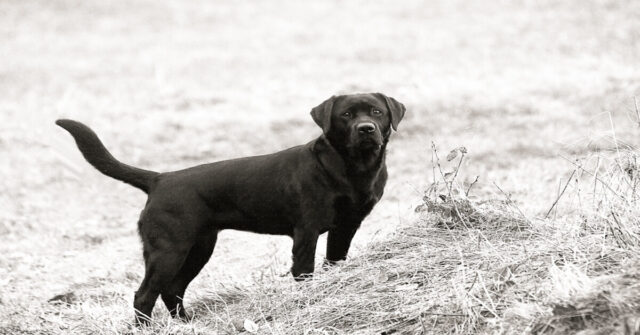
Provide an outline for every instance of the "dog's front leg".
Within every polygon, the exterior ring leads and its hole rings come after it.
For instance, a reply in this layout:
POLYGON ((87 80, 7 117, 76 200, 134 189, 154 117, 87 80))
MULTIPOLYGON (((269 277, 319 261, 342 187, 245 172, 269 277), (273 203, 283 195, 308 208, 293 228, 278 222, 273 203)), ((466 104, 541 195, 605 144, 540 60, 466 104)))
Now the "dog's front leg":
POLYGON ((347 225, 339 226, 329 231, 327 241, 326 254, 326 258, 323 265, 326 267, 333 265, 339 261, 347 260, 346 259, 351 242, 360 224, 347 225))
POLYGON ((314 270, 314 265, 316 248, 319 232, 316 230, 308 228, 295 228, 293 239, 294 239, 292 252, 293 256, 293 264, 291 270, 292 275, 296 281, 301 281, 310 278, 314 270))

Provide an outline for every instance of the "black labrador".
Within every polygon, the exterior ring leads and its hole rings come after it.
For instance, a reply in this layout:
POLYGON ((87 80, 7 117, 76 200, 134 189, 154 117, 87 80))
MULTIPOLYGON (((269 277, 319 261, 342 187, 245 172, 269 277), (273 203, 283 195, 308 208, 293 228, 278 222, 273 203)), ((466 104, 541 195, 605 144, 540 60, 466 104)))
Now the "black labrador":
POLYGON ((218 232, 224 229, 234 229, 266 234, 288 235, 293 238, 293 263, 291 272, 296 280, 304 279, 314 273, 314 259, 318 235, 329 231, 325 264, 330 265, 346 258, 352 238, 362 222, 382 196, 387 177, 384 152, 392 130, 396 130, 405 112, 405 105, 380 93, 333 96, 311 110, 312 119, 322 128, 324 134, 309 143, 272 154, 228 160, 197 166, 174 172, 160 173, 141 169, 121 163, 110 154, 93 131, 81 123, 70 120, 57 120, 57 124, 71 133, 86 160, 103 174, 127 183, 148 193, 148 199, 137 224, 143 247, 145 276, 135 296, 136 323, 147 323, 159 294, 173 317, 187 318, 182 301, 186 288, 209 260, 215 246, 218 232))

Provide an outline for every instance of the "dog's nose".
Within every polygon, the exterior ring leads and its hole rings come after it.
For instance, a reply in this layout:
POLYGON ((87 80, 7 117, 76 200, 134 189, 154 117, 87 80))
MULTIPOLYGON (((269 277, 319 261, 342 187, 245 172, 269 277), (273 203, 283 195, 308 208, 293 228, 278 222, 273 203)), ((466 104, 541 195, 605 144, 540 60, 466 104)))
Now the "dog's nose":
POLYGON ((369 122, 365 122, 357 125, 357 128, 358 132, 363 133, 370 133, 374 132, 376 128, 374 123, 369 122))

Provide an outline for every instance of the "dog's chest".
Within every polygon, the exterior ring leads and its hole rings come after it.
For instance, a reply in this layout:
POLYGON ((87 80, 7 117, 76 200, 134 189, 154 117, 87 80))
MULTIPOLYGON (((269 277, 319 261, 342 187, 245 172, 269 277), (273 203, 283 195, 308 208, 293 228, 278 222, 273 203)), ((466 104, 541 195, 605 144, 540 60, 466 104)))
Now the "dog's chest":
POLYGON ((349 216, 362 217, 366 216, 380 199, 379 195, 372 190, 367 192, 352 190, 353 191, 344 195, 337 197, 334 204, 334 208, 336 209, 338 216, 349 216))
POLYGON ((386 174, 383 173, 376 176, 378 177, 367 180, 363 179, 357 181, 352 184, 353 186, 347 196, 348 200, 345 203, 341 214, 359 217, 363 218, 370 213, 382 196, 384 187, 386 183, 386 174))

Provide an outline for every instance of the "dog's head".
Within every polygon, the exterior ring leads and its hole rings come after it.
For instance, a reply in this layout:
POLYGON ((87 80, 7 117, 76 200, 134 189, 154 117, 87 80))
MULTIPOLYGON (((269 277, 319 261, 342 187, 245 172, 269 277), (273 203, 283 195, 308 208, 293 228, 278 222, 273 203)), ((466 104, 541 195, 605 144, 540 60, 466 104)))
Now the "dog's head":
POLYGON ((359 94, 333 96, 311 110, 311 114, 314 120, 323 130, 324 135, 335 148, 356 156, 368 155, 377 156, 386 144, 391 133, 391 129, 396 130, 405 112, 405 106, 396 100, 381 93, 365 93, 359 94))

